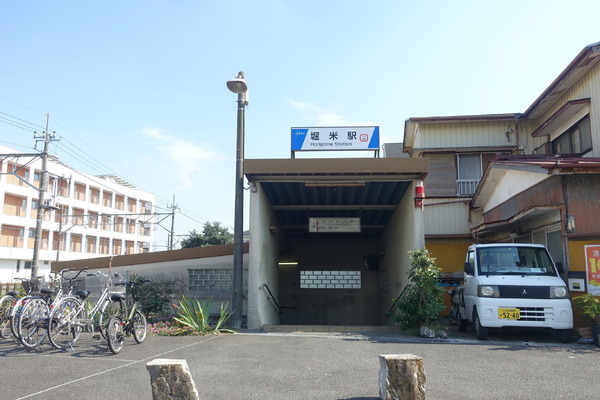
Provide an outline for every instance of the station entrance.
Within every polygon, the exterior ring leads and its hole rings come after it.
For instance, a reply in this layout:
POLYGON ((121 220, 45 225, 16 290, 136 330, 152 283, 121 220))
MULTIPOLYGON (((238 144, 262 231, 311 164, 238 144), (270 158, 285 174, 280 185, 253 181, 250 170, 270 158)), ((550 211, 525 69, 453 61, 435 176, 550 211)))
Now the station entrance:
POLYGON ((248 328, 258 328, 264 325, 293 324, 334 325, 384 325, 389 323, 386 312, 407 282, 408 261, 407 250, 424 247, 422 207, 414 199, 428 170, 428 160, 404 158, 362 159, 315 159, 245 160, 244 172, 250 184, 250 243, 248 267, 248 328))

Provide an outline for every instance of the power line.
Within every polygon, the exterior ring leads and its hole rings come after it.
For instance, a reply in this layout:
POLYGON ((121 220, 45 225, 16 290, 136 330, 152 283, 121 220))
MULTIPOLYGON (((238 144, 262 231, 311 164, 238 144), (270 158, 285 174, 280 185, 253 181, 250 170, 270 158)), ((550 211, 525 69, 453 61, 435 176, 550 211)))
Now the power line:
MULTIPOLYGON (((66 143, 60 142, 55 142, 54 146, 59 152, 63 152, 73 159, 95 171, 100 174, 104 174, 110 172, 117 176, 122 175, 98 159, 82 149, 63 135, 60 135, 62 141, 66 143)), ((0 116, 0 122, 31 132, 32 128, 45 129, 41 126, 4 112, 0 111, 0 114, 7 116, 8 118, 0 116)), ((181 215, 194 222, 202 224, 209 220, 210 218, 186 207, 181 207, 179 210, 181 215), (185 211, 181 213, 181 208, 185 211)), ((156 200, 164 204, 169 204, 169 199, 156 194, 154 190, 149 190, 143 186, 136 183, 132 182, 139 190, 145 191, 154 195, 156 200)), ((95 151, 94 147, 79 139, 81 136, 74 133, 53 118, 51 118, 52 121, 63 128, 66 132, 70 133, 88 147, 95 151)), ((119 164, 105 155, 96 151, 96 152, 118 166, 119 164)), ((77 172, 82 173, 60 160, 60 163, 77 172)), ((100 186, 108 188, 106 185, 98 181, 92 180, 100 186)), ((9 99, 8 100, 27 108, 32 109, 9 99)), ((120 170, 125 170, 121 166, 120 170)), ((89 178, 90 174, 85 174, 89 178)), ((156 203, 154 207, 159 207, 156 203)), ((7 98, 0 95, 0 97, 7 98)), ((9 143, 13 145, 17 144, 9 143)))

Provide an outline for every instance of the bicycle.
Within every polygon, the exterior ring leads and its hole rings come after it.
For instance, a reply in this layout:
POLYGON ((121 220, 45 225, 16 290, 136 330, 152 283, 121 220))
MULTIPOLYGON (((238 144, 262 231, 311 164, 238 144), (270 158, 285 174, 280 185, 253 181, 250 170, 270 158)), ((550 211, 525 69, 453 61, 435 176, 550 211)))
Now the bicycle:
POLYGON ((22 298, 19 302, 18 310, 16 310, 13 321, 15 321, 16 333, 15 337, 26 347, 32 349, 40 345, 46 337, 46 329, 52 305, 60 301, 63 296, 63 290, 58 277, 58 272, 55 277, 51 282, 49 287, 40 289, 39 295, 33 295, 22 298))
POLYGON ((9 324, 12 337, 18 339, 17 324, 18 317, 21 310, 23 306, 29 299, 40 295, 40 288, 44 283, 44 276, 39 276, 30 279, 22 278, 15 278, 22 281, 22 286, 27 294, 20 296, 15 296, 16 300, 14 304, 10 313, 10 320, 9 324))
MULTIPOLYGON (((76 291, 73 296, 65 297, 59 302, 55 304, 48 318, 47 333, 51 344, 56 348, 64 350, 72 349, 75 343, 84 329, 92 333, 94 338, 98 338, 95 333, 97 328, 101 335, 106 338, 106 324, 112 315, 118 311, 117 304, 115 301, 118 295, 110 292, 112 281, 110 276, 101 272, 97 272, 86 276, 97 276, 104 277, 105 281, 105 285, 100 297, 96 302, 91 310, 88 311, 88 297, 91 291, 76 291)), ((114 277, 121 277, 115 273, 114 277)))
POLYGON ((139 281, 133 281, 125 284, 130 290, 133 305, 129 308, 124 294, 119 294, 113 296, 119 304, 119 309, 118 313, 111 317, 107 325, 106 331, 109 348, 114 355, 120 352, 124 343, 124 337, 132 335, 137 343, 140 344, 144 341, 147 335, 147 321, 146 317, 140 309, 139 311, 137 301, 133 298, 134 288, 136 284, 141 285, 149 280, 141 280, 139 281))
POLYGON ((17 302, 20 297, 18 291, 8 291, 6 295, 0 298, 0 337, 4 339, 10 339, 13 335, 11 328, 11 316, 12 310, 14 306, 17 302))
MULTIPOLYGON (((13 329, 11 325, 12 312, 19 299, 25 297, 25 295, 21 295, 17 290, 7 291, 7 294, 0 298, 0 337, 5 339, 9 339, 15 336, 13 333, 13 329)), ((14 280, 27 281, 27 278, 16 278, 14 280)), ((22 282, 22 286, 24 285, 22 282)))

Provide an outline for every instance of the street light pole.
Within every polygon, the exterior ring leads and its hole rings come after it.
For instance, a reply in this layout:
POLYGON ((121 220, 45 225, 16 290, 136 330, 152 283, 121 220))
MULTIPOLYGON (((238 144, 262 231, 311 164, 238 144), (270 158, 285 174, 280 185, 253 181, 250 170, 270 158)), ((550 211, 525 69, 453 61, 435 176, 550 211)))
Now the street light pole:
POLYGON ((227 81, 227 87, 232 92, 238 94, 237 123, 236 167, 235 190, 234 242, 233 269, 232 321, 231 321, 233 328, 241 328, 243 315, 243 207, 244 209, 243 200, 244 176, 243 172, 245 121, 245 108, 248 104, 246 94, 248 89, 246 84, 244 72, 240 71, 237 77, 227 81))

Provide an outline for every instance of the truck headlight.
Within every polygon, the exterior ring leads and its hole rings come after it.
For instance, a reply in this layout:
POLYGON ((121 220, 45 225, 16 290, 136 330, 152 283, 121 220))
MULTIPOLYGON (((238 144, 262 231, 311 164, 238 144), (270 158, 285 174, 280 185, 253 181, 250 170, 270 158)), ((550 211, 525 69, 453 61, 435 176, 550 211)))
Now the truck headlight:
POLYGON ((550 298, 566 298, 568 294, 568 292, 565 286, 557 286, 555 287, 550 287, 550 298))
POLYGON ((500 297, 499 293, 498 286, 492 285, 478 285, 478 297, 500 297))

